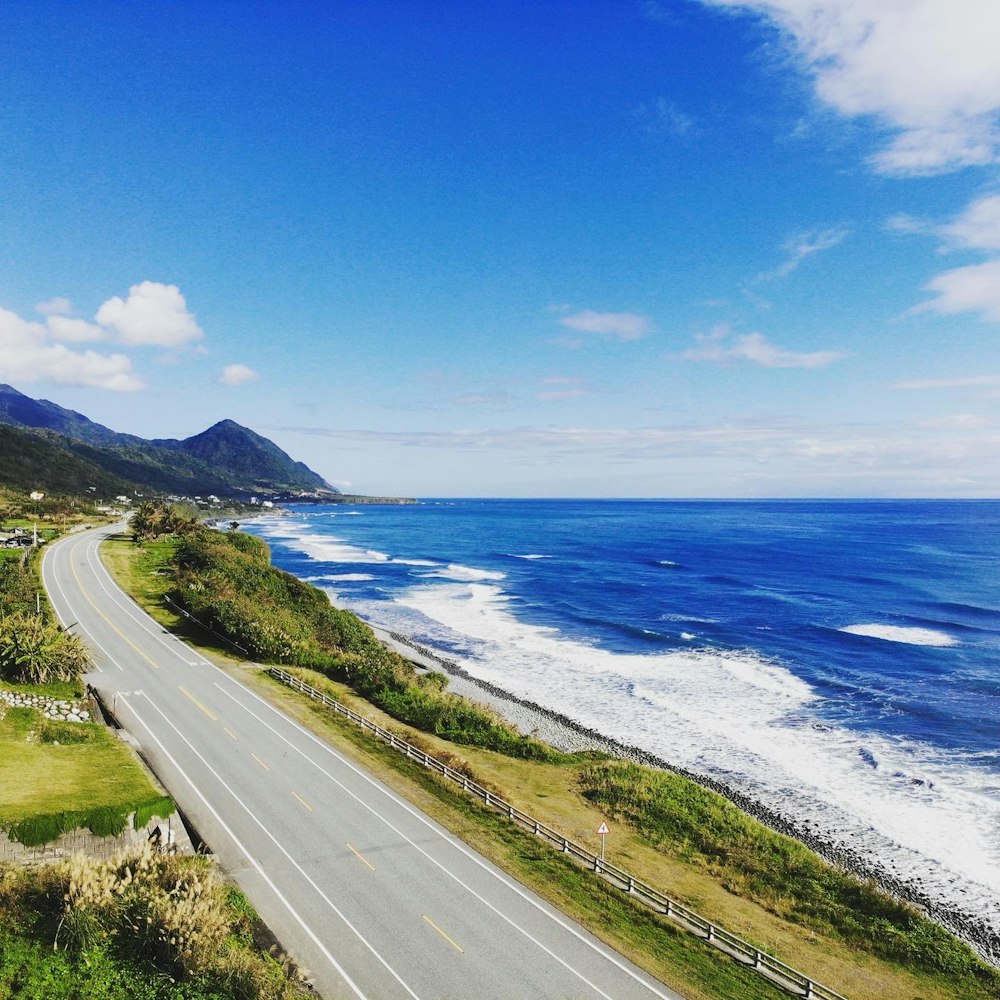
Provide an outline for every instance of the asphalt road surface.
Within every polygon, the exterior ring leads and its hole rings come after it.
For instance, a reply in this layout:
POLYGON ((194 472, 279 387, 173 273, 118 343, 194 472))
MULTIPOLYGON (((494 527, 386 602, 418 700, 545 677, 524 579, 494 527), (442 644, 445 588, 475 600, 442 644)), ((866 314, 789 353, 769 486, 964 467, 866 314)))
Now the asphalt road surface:
POLYGON ((479 1000, 680 998, 457 840, 428 817, 159 626, 116 586, 99 559, 98 544, 118 528, 101 528, 74 534, 50 546, 43 559, 43 581, 61 622, 89 643, 95 666, 89 678, 140 745, 164 785, 288 951, 309 974, 322 998, 479 1000))

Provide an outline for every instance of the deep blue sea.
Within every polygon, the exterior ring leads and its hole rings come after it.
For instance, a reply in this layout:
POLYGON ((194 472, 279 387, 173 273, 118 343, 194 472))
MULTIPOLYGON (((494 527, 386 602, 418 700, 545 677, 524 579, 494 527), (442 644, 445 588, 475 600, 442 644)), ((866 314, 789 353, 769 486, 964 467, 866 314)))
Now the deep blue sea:
POLYGON ((1000 501, 636 501, 430 500, 416 506, 301 507, 245 525, 271 542, 275 564, 327 590, 335 602, 459 661, 470 673, 682 766, 721 778, 783 812, 810 823, 906 878, 920 876, 931 888, 1000 921, 1000 501))

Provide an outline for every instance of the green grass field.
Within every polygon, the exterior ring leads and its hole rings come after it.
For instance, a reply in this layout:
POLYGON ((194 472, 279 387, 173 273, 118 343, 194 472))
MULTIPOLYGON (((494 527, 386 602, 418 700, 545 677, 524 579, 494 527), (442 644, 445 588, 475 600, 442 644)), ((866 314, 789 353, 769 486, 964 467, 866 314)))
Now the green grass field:
MULTIPOLYGON (((94 723, 72 723, 46 719, 39 711, 29 708, 12 708, 0 702, 0 826, 15 839, 30 845, 39 845, 80 826, 102 835, 120 833, 130 813, 172 812, 172 803, 156 788, 129 748, 104 726, 94 723)), ((73 685, 49 685, 43 690, 59 698, 73 697, 73 685)), ((32 691, 30 685, 6 685, 2 688, 32 691)))

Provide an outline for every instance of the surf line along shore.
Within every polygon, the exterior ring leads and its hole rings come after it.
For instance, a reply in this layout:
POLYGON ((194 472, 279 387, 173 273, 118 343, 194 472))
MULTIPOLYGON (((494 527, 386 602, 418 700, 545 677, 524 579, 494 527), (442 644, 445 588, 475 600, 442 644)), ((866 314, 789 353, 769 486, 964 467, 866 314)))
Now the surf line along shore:
MULTIPOLYGON (((719 793, 747 814, 777 832, 799 840, 829 862, 863 880, 870 880, 892 895, 917 906, 931 918, 970 944, 985 959, 1000 968, 1000 912, 992 922, 982 911, 961 908, 935 888, 930 878, 903 876, 874 863, 849 845, 827 835, 807 821, 801 822, 780 813, 721 780, 680 767, 645 750, 610 738, 556 711, 517 696, 485 680, 473 676, 459 664, 401 634, 366 621, 379 639, 422 671, 440 670, 450 675, 449 691, 490 707, 519 730, 568 753, 595 748, 631 762, 671 771, 719 793)), ((901 849, 887 843, 888 851, 901 849)))

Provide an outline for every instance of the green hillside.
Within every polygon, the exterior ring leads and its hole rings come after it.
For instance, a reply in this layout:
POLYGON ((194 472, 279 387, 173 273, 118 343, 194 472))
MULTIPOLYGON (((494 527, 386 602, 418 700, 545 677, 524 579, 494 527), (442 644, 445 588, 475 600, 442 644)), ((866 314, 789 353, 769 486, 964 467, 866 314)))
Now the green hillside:
POLYGON ((0 442, 0 484, 19 489, 81 493, 93 485, 97 494, 110 495, 138 490, 191 496, 213 494, 244 499, 254 493, 294 494, 303 491, 322 496, 338 497, 339 491, 302 463, 294 460, 270 440, 230 420, 222 420, 205 431, 189 438, 148 440, 109 429, 72 410, 46 400, 34 400, 8 385, 0 385, 0 428, 5 432, 0 442))

